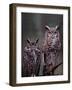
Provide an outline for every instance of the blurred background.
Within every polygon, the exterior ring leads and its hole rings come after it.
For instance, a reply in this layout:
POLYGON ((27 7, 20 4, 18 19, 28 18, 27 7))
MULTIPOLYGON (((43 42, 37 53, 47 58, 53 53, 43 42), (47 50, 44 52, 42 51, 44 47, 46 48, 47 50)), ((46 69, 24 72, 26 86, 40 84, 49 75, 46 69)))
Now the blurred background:
POLYGON ((59 29, 61 36, 61 41, 62 39, 63 35, 62 37, 63 33, 62 35, 63 31, 63 15, 58 14, 60 15, 56 14, 46 14, 32 13, 22 13, 22 18, 21 16, 22 21, 21 19, 22 23, 22 49, 26 44, 26 39, 28 38, 33 41, 34 41, 39 38, 39 44, 42 44, 43 38, 44 40, 45 29, 45 25, 47 25, 51 27, 56 27, 54 26, 59 25, 60 28, 59 29))

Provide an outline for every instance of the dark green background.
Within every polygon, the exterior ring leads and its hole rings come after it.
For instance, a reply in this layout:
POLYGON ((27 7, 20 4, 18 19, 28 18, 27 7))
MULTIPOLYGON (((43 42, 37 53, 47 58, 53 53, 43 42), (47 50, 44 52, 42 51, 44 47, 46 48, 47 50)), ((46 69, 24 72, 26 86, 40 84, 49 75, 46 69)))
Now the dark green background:
POLYGON ((26 39, 29 38, 34 41, 35 40, 38 38, 39 38, 39 42, 41 43, 44 37, 45 29, 45 25, 49 25, 51 27, 56 27, 54 26, 59 25, 60 26, 60 30, 59 28, 60 32, 62 38, 63 28, 63 15, 53 14, 46 14, 32 13, 22 13, 22 18, 21 22, 22 20, 21 26, 22 24, 22 46, 24 47, 26 44, 26 39))

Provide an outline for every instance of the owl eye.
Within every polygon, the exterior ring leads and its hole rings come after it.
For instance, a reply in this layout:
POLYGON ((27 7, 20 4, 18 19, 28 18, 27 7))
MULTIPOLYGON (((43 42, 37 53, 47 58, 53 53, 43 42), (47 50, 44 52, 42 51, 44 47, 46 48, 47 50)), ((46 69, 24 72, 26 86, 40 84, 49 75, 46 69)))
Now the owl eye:
POLYGON ((48 33, 51 34, 50 30, 48 33))
POLYGON ((53 32, 56 34, 58 32, 53 32))

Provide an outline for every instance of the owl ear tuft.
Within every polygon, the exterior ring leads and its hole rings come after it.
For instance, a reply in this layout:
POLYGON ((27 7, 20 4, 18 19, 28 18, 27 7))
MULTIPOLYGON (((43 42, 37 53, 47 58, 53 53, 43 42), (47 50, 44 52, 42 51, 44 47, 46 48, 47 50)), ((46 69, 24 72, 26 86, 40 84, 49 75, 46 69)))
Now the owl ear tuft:
POLYGON ((27 39, 27 43, 31 44, 29 43, 31 43, 30 39, 27 39))
POLYGON ((59 29, 59 25, 58 25, 55 27, 57 31, 59 29))
POLYGON ((47 25, 45 25, 45 29, 50 30, 50 27, 47 25))
POLYGON ((36 45, 38 43, 39 39, 37 39, 36 41, 36 45))

